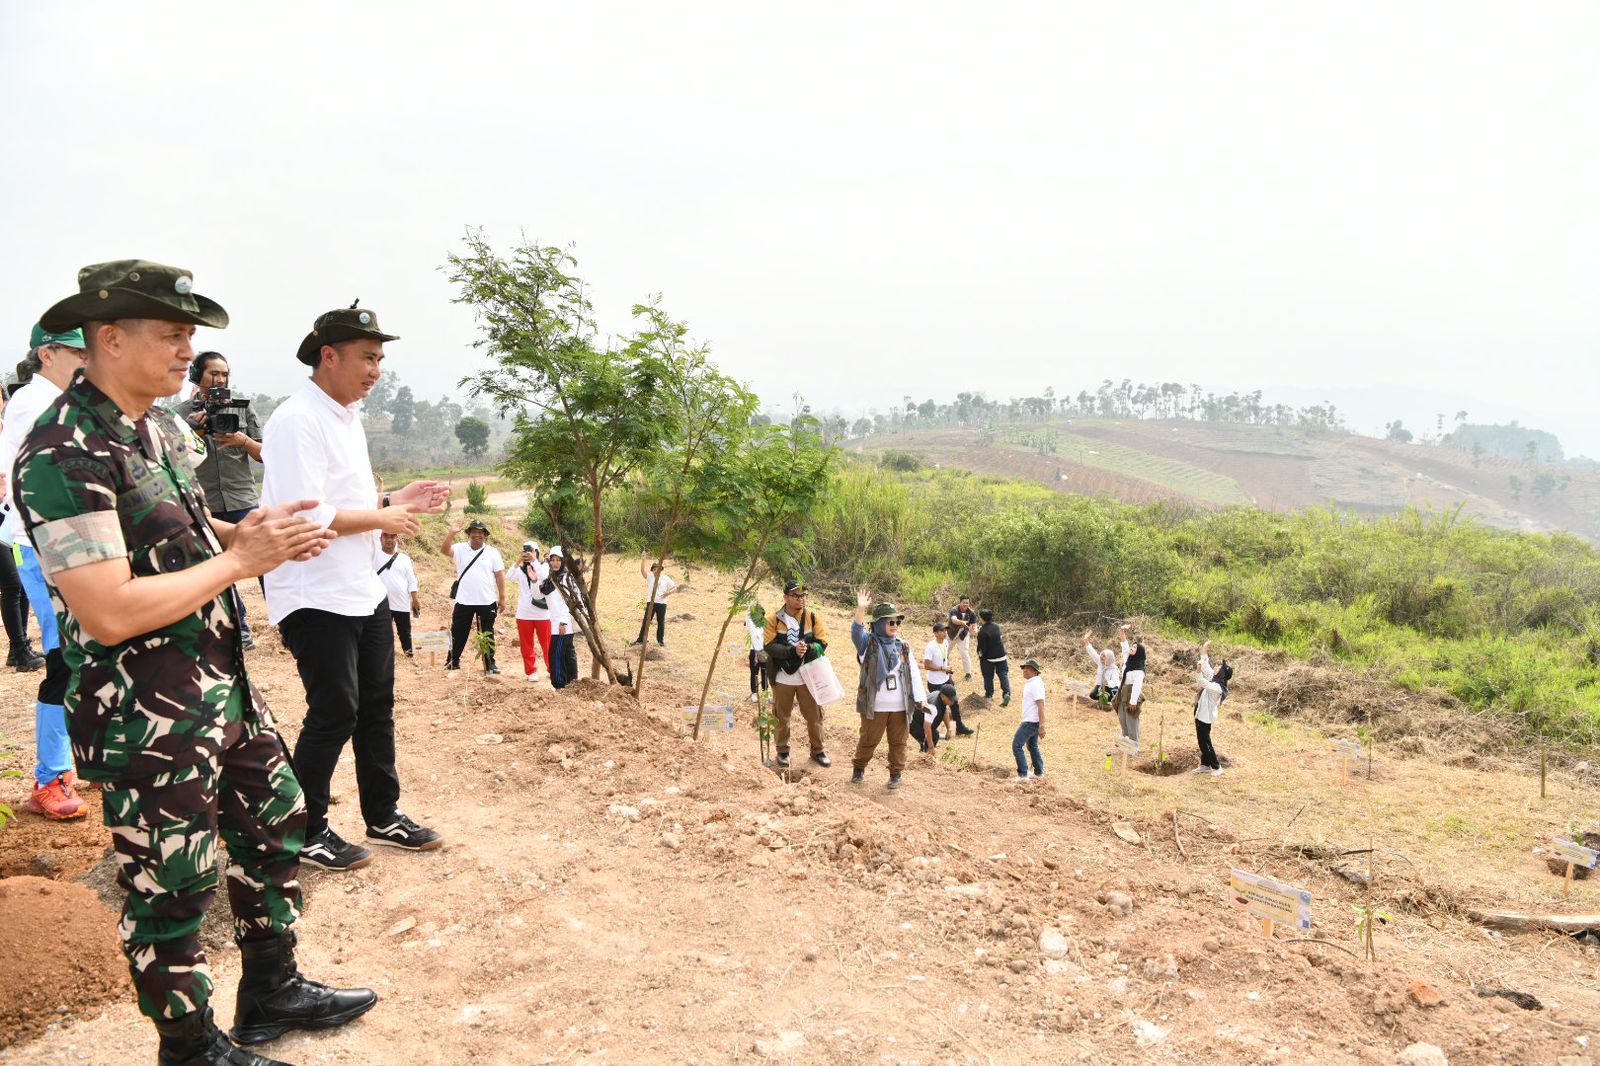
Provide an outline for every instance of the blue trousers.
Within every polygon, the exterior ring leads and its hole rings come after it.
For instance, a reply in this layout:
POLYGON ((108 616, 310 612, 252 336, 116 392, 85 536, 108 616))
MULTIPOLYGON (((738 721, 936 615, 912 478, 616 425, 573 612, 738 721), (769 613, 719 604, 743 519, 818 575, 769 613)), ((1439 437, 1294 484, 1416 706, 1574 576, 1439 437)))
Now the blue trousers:
POLYGON ((43 786, 73 768, 66 716, 63 703, 68 676, 61 650, 56 614, 36 553, 30 545, 20 544, 16 547, 19 577, 31 608, 39 623, 42 649, 46 655, 46 674, 40 685, 36 706, 36 764, 34 770, 37 785, 43 786))
POLYGON ((1039 723, 1025 721, 1020 724, 1013 738, 1012 747, 1019 777, 1025 777, 1028 773, 1028 760, 1031 759, 1034 775, 1044 775, 1044 763, 1038 739, 1039 723))

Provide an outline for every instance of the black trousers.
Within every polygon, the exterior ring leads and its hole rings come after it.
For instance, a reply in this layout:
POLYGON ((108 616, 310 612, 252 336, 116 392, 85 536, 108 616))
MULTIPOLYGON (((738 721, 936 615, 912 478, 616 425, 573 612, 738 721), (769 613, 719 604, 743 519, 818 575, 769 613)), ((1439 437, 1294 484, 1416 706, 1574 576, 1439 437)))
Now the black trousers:
POLYGON ((402 652, 408 656, 412 655, 411 624, 412 619, 410 613, 406 611, 395 611, 391 609, 391 618, 396 635, 397 634, 402 652))
POLYGON ((26 638, 27 603, 12 550, 9 546, 0 545, 0 619, 11 647, 20 650, 26 638))
POLYGON ((758 659, 756 651, 752 650, 748 654, 748 661, 750 672, 750 693, 755 696, 758 692, 758 683, 761 690, 769 690, 769 683, 765 667, 758 659))
POLYGON ((453 606, 451 632, 451 649, 447 661, 449 665, 459 666, 462 652, 466 649, 474 620, 476 619, 479 631, 489 634, 491 642, 488 659, 493 662, 493 637, 498 608, 497 604, 477 605, 466 605, 457 603, 453 606))
POLYGON ((386 599, 368 616, 354 617, 308 608, 294 611, 279 624, 280 635, 295 659, 307 696, 307 713, 293 752, 293 766, 307 801, 307 837, 320 833, 326 826, 331 779, 346 741, 352 744, 362 814, 367 825, 381 825, 394 815, 401 790, 395 765, 395 733, 393 713, 394 644, 386 599))
POLYGON ((1197 737, 1202 765, 1214 769, 1220 769, 1220 762, 1211 741, 1212 724, 1204 722, 1197 718, 1195 720, 1197 737))
POLYGON ((980 664, 984 684, 985 698, 992 698, 994 694, 994 683, 997 676, 1004 697, 1009 698, 1011 691, 1009 681, 1009 662, 1005 660, 995 662, 983 659, 980 664))
POLYGON ((644 641, 649 624, 652 613, 656 624, 656 640, 658 644, 664 645, 664 630, 666 618, 666 603, 652 603, 650 606, 651 610, 642 619, 638 640, 641 644, 644 641))

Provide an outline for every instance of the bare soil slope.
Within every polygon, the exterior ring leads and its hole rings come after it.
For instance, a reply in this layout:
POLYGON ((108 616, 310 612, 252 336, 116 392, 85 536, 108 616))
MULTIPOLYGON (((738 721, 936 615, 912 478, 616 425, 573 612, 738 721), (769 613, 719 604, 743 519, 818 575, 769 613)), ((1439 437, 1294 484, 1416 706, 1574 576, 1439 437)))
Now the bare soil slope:
MULTIPOLYGON (((828 712, 829 770, 799 761, 789 783, 759 764, 748 702, 734 731, 689 740, 679 708, 693 702, 727 602, 727 583, 698 571, 672 603, 666 657, 652 663, 644 704, 588 679, 566 689, 401 661, 397 710, 406 810, 445 832, 447 847, 421 856, 383 850, 368 869, 340 877, 307 868, 302 963, 318 979, 376 987, 380 1007, 343 1031, 286 1038, 266 1050, 293 1063, 650 1063, 779 1061, 805 1063, 1287 1062, 1390 1063, 1413 1040, 1440 1045, 1455 1063, 1586 1061, 1600 999, 1595 950, 1562 935, 1491 935, 1461 917, 1473 902, 1596 911, 1593 882, 1579 882, 1567 903, 1534 850, 1555 831, 1593 818, 1593 783, 1586 769, 1556 770, 1545 802, 1530 769, 1507 756, 1467 767, 1448 744, 1417 756, 1381 739, 1372 777, 1339 777, 1314 708, 1341 700, 1337 678, 1300 679, 1295 717, 1264 713, 1285 698, 1290 663, 1248 662, 1216 738, 1232 769, 1222 778, 1105 768, 1111 716, 1069 699, 1087 657, 1047 631, 1011 631, 1016 657, 1040 655, 1050 692, 1046 780, 1017 787, 1008 764, 1016 711, 968 699, 979 737, 957 743, 950 761, 914 758, 902 791, 887 792, 881 749, 862 787, 847 784, 857 719, 843 706, 828 712), (1312 931, 1267 939, 1228 902, 1231 866, 1280 877, 1315 893, 1312 931), (1365 871, 1375 846, 1375 900, 1393 919, 1376 933, 1377 963, 1360 960, 1351 907, 1367 894, 1347 877, 1365 871), (1520 1010, 1494 988, 1536 995, 1542 1009, 1520 1010)), ((113 1065, 154 1060, 154 1038, 127 997, 97 1005, 63 991, 64 1014, 0 1059, 113 1065)), ((1182 649, 1158 646, 1145 716, 1145 743, 1193 765, 1182 649)), ((290 739, 304 714, 303 694, 290 659, 265 626, 250 661, 290 739)), ((18 870, 53 836, 62 856, 84 856, 106 839, 99 825, 45 826, 23 815, 26 832, 0 831, 0 861, 18 870)), ((0 726, 23 761, 30 751, 32 678, 0 674, 0 726)), ((644 589, 620 558, 604 597, 612 637, 630 637, 644 589)), ((239 957, 227 945, 214 952, 220 1020, 229 1022, 239 957)), ((359 838, 352 769, 339 770, 334 823, 359 838)), ((428 602, 422 629, 441 626, 443 575, 418 550, 428 602)), ((847 612, 818 595, 848 687, 847 612)), ((743 658, 724 653, 714 692, 745 694, 743 658)), ((6 780, 0 799, 19 807, 23 782, 6 780)), ((29 980, 48 980, 53 962, 43 959, 29 980)), ((61 861, 50 876, 82 873, 61 861)))

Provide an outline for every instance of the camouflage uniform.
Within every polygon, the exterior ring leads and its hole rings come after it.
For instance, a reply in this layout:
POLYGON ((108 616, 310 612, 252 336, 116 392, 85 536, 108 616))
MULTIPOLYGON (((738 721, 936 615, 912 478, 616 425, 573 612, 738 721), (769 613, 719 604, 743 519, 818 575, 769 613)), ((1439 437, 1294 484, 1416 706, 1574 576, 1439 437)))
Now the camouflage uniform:
MULTIPOLYGON (((239 606, 231 589, 165 627, 107 648, 87 635, 51 585, 71 682, 65 702, 74 756, 81 776, 104 785, 104 811, 127 896, 120 929, 142 1012, 155 1019, 172 1019, 204 1008, 212 980, 196 934, 216 887, 215 836, 219 831, 229 850, 228 889, 239 939, 265 939, 285 932, 298 916, 300 856, 306 809, 268 708, 247 678, 238 628, 239 606)), ((163 411, 132 421, 100 390, 81 375, 40 418, 19 455, 14 472, 25 525, 46 575, 87 564, 126 557, 135 578, 183 570, 220 552, 190 466, 163 411)))

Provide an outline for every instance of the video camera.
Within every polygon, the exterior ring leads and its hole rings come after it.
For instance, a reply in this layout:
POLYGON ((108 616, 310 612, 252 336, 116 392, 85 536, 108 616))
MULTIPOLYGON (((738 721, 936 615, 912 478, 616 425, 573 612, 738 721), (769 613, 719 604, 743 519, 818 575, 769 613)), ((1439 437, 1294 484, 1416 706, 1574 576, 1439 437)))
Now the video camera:
POLYGON ((228 388, 219 386, 202 391, 202 401, 208 436, 242 432, 250 400, 233 398, 228 388))

